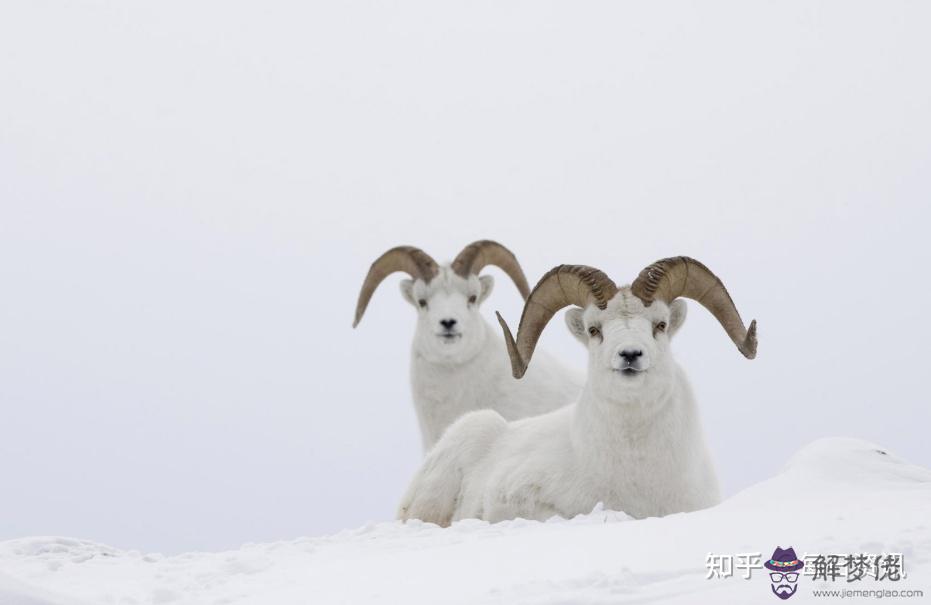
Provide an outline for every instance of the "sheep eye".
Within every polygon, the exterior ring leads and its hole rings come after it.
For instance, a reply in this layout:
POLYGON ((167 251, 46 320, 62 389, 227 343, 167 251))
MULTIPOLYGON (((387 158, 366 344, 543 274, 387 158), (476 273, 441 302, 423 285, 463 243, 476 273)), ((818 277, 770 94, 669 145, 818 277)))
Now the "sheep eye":
POLYGON ((471 304, 473 304, 477 301, 477 297, 476 295, 472 295, 468 298, 468 302, 471 304))
POLYGON ((658 323, 657 323, 655 327, 655 331, 658 332, 665 332, 667 326, 666 322, 662 321, 658 323))
POLYGON ((592 326, 588 328, 589 335, 593 337, 598 335, 599 334, 599 330, 596 326, 592 326))
POLYGON ((427 304, 427 301, 424 299, 420 299, 419 298, 418 303, 421 308, 426 308, 427 304))

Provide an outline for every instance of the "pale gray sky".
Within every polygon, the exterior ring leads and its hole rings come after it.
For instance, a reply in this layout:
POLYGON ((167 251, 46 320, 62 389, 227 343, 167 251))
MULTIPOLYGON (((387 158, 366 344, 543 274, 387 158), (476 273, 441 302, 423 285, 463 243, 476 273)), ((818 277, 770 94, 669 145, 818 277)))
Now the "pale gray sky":
MULTIPOLYGON (((692 379, 727 494, 774 474, 796 448, 821 435, 850 435, 873 440, 914 462, 931 465, 926 365, 931 157, 930 4, 917 2, 292 2, 61 2, 12 0, 0 10, 0 538, 59 533, 142 550, 174 552, 323 533, 389 518, 421 454, 406 374, 415 313, 402 301, 393 277, 377 292, 359 329, 350 329, 355 298, 369 262, 390 246, 413 243, 446 260, 472 239, 496 238, 515 250, 532 282, 558 262, 596 264, 622 283, 657 258, 684 253, 703 260, 725 280, 743 315, 760 321, 759 358, 746 362, 710 316, 695 304, 673 348, 692 379)), ((558 321, 545 334, 541 345, 582 368, 586 355, 558 321)), ((483 310, 517 321, 521 305, 515 289, 496 271, 499 284, 483 310)))

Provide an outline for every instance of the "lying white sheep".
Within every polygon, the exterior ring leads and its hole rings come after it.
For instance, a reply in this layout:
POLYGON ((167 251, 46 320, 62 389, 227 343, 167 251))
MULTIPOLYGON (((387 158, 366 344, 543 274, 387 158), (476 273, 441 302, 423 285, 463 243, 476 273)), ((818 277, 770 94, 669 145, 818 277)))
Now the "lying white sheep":
POLYGON ((550 411, 572 402, 581 390, 582 378, 544 354, 522 382, 511 378, 510 365, 503 343, 479 311, 479 307, 492 291, 494 280, 492 276, 477 274, 487 265, 497 265, 509 275, 525 299, 530 290, 523 272, 512 252, 495 242, 483 239, 466 246, 451 264, 440 266, 419 248, 403 246, 391 249, 373 263, 363 284, 359 297, 353 327, 359 323, 370 299, 380 282, 393 272, 404 271, 412 277, 401 282, 402 296, 419 311, 411 358, 411 380, 414 403, 420 426, 424 451, 428 450, 440 437, 446 428, 465 413, 489 408, 505 419, 513 420, 550 411))
POLYGON ((565 316, 571 332, 589 348, 588 380, 577 403, 538 417, 510 422, 494 411, 472 412, 454 423, 427 457, 403 498, 398 515, 403 520, 415 518, 443 525, 465 518, 478 518, 493 522, 518 517, 543 520, 555 515, 567 517, 590 512, 598 502, 637 518, 701 509, 720 502, 718 483, 704 440, 694 399, 685 374, 670 354, 670 338, 683 325, 687 304, 677 297, 693 298, 712 312, 747 359, 756 356, 756 322, 747 330, 722 282, 702 264, 690 258, 678 257, 659 261, 643 270, 631 286, 619 288, 602 272, 587 266, 558 266, 543 276, 525 304, 516 342, 499 314, 516 379, 524 375, 543 327, 560 308, 577 304, 565 316))

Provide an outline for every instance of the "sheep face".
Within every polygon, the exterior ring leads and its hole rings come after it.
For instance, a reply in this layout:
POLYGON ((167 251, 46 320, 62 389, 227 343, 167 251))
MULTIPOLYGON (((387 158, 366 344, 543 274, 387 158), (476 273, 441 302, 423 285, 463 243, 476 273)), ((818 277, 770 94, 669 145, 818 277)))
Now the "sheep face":
POLYGON ((487 327, 479 312, 479 307, 492 291, 494 281, 492 277, 470 275, 466 278, 459 276, 447 267, 442 267, 437 275, 427 283, 421 279, 412 280, 406 279, 401 282, 402 295, 418 311, 418 320, 414 341, 414 350, 429 361, 448 364, 461 363, 470 359, 480 352, 485 340, 487 327))
POLYGON ((669 347, 671 336, 683 325, 687 308, 684 300, 678 298, 669 305, 657 300, 647 307, 626 288, 621 288, 603 311, 593 304, 584 309, 574 308, 565 313, 569 329, 589 350, 589 382, 596 395, 608 401, 627 401, 638 398, 643 392, 667 388, 674 383, 675 366, 669 347))

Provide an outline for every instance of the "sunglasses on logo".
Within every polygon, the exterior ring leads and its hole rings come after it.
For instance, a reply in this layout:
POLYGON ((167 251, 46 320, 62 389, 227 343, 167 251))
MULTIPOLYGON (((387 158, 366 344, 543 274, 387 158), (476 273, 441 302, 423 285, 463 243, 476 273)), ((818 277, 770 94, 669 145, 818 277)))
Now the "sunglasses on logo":
POLYGON ((784 578, 787 582, 792 583, 796 582, 799 574, 794 572, 788 573, 784 573, 772 572, 770 574, 772 582, 782 582, 784 578))

